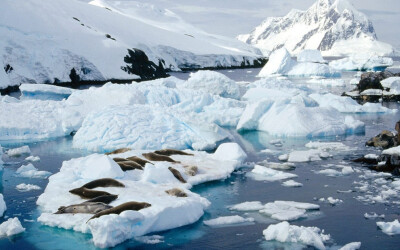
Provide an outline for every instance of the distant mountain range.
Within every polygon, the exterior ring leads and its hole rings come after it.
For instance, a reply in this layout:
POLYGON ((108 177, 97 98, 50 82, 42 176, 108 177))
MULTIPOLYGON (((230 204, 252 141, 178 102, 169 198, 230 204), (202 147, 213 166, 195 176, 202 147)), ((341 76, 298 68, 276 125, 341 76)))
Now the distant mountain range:
POLYGON ((239 35, 238 39, 249 44, 254 45, 262 50, 264 54, 268 54, 272 51, 284 47, 292 54, 296 54, 305 49, 317 49, 321 51, 324 56, 339 56, 362 53, 366 53, 378 55, 391 55, 395 52, 391 45, 378 41, 372 22, 362 13, 357 10, 346 0, 317 0, 307 11, 293 10, 283 17, 270 17, 265 20, 249 34, 239 35))

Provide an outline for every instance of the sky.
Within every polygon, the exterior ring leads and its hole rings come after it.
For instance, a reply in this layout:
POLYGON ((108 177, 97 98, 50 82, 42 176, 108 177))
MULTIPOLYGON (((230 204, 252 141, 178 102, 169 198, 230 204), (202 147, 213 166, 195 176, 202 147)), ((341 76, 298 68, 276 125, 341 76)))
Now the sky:
MULTIPOLYGON (((292 9, 307 10, 316 0, 213 0, 146 0, 147 3, 152 3, 159 7, 169 9, 179 15, 185 20, 202 29, 208 32, 227 36, 231 37, 235 37, 239 34, 249 33, 265 19, 271 16, 284 16, 292 9)), ((351 3, 359 10, 368 16, 373 24, 379 40, 387 42, 400 50, 400 0, 347 0, 351 3)))

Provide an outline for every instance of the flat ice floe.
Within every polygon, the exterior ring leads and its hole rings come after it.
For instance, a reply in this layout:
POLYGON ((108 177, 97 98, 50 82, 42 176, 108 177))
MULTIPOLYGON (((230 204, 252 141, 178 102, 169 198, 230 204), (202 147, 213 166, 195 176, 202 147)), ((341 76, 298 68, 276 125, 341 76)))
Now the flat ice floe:
POLYGON ((247 177, 248 176, 258 181, 278 181, 297 177, 297 175, 281 171, 276 170, 258 165, 255 165, 252 171, 247 173, 247 177))
POLYGON ((263 235, 267 241, 275 240, 280 242, 297 243, 303 244, 307 246, 311 246, 320 249, 325 249, 324 243, 330 239, 330 234, 324 234, 324 231, 316 227, 305 227, 301 226, 291 225, 286 221, 273 225, 268 226, 268 228, 263 231, 263 235))
POLYGON ((297 182, 293 180, 289 180, 282 183, 282 185, 286 187, 301 187, 304 185, 301 183, 297 182))
POLYGON ((10 218, 6 221, 1 224, 0 225, 0 236, 5 236, 7 237, 21 233, 25 231, 25 228, 23 228, 18 218, 16 217, 14 218, 10 218))
POLYGON ((249 202, 245 202, 234 205, 230 207, 230 210, 241 211, 258 211, 264 208, 264 205, 259 201, 253 201, 249 202))
POLYGON ((23 192, 34 190, 38 190, 42 189, 40 187, 36 185, 30 184, 21 183, 22 184, 18 184, 16 187, 17 190, 23 192))
POLYGON ((29 146, 22 146, 22 147, 10 149, 6 152, 8 156, 15 157, 17 157, 24 154, 28 154, 28 156, 31 152, 29 146))
MULTIPOLYGON (((236 157, 229 155, 226 161, 221 154, 211 154, 186 150, 195 156, 174 155, 170 157, 181 163, 159 162, 153 161, 152 165, 148 163, 143 170, 132 170, 124 172, 109 156, 96 154, 64 162, 59 172, 49 177, 49 183, 37 202, 42 212, 38 221, 45 225, 67 229, 71 229, 80 232, 92 234, 95 247, 112 247, 128 239, 158 231, 166 230, 194 223, 203 215, 204 211, 210 204, 208 200, 190 191, 192 185, 214 180, 227 178, 241 163, 243 155, 238 153, 236 157), (76 204, 83 202, 81 198, 70 193, 69 190, 79 187, 90 181, 100 178, 113 178, 123 183, 126 187, 95 188, 104 191, 118 195, 118 199, 109 204, 113 207, 129 201, 148 202, 151 206, 138 211, 125 211, 120 214, 107 215, 85 222, 93 215, 89 214, 53 214, 61 206, 76 204), (169 195, 164 191, 177 188, 186 193, 187 197, 178 197, 169 195), (168 169, 170 166, 179 171, 187 183, 180 183, 168 169), (198 172, 193 176, 185 173, 186 166, 197 166, 198 172)), ((149 152, 136 150, 110 156, 115 157, 125 157, 134 156, 143 157, 142 153, 149 152)), ((241 152, 231 144, 225 147, 224 152, 241 152)))
POLYGON ((291 221, 306 217, 306 213, 311 210, 319 210, 319 205, 309 203, 305 203, 290 201, 276 201, 265 204, 263 209, 259 210, 260 213, 269 216, 273 219, 283 221, 291 221))
POLYGON ((209 220, 204 221, 204 224, 208 226, 215 227, 229 225, 241 224, 246 223, 250 223, 254 222, 254 219, 252 218, 245 218, 238 215, 235 215, 231 216, 224 216, 209 220))
POLYGON ((361 242, 352 242, 350 243, 349 243, 340 248, 339 250, 356 250, 361 248, 361 242))
POLYGON ((377 226, 381 229, 383 233, 390 235, 400 234, 400 224, 398 220, 397 219, 392 222, 376 222, 377 226))
POLYGON ((47 171, 40 171, 31 163, 26 164, 28 165, 23 165, 16 170, 16 175, 21 177, 32 178, 39 178, 46 179, 49 175, 50 177, 51 173, 47 171))

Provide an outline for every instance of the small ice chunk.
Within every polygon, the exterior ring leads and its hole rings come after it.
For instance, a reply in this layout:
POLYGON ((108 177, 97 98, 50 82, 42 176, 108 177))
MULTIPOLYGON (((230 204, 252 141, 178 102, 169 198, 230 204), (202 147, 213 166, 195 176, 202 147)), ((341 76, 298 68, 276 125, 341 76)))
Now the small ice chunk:
POLYGON ((12 157, 18 157, 24 154, 30 154, 31 152, 29 146, 25 145, 27 146, 23 146, 18 148, 10 149, 6 152, 7 154, 8 155, 12 157))
POLYGON ((382 230, 383 233, 390 235, 400 234, 400 224, 398 220, 397 219, 392 222, 378 222, 376 223, 378 227, 382 230))
POLYGON ((351 242, 353 243, 349 243, 339 249, 340 250, 356 250, 361 248, 361 242, 351 242))
POLYGON ((25 159, 25 160, 31 162, 35 162, 40 161, 40 157, 38 156, 30 156, 26 158, 25 159))
POLYGON ((374 154, 368 154, 363 157, 366 159, 372 159, 376 160, 380 157, 378 155, 374 154))
POLYGON ((349 175, 355 172, 354 171, 352 168, 353 167, 345 166, 341 166, 342 170, 340 171, 332 169, 327 169, 321 170, 316 173, 321 174, 332 177, 336 177, 349 175))
POLYGON ((291 180, 289 180, 282 183, 282 185, 286 187, 302 187, 303 185, 304 184, 291 180))
POLYGON ((327 198, 320 198, 319 201, 322 202, 328 203, 332 205, 333 206, 337 205, 344 202, 343 201, 343 200, 332 198, 334 197, 329 197, 327 198))
POLYGON ((380 218, 384 219, 385 217, 385 215, 384 214, 378 215, 377 213, 373 212, 371 213, 366 213, 364 214, 364 218, 369 219, 375 219, 380 218))
POLYGON ((246 223, 250 222, 254 222, 254 219, 252 218, 244 218, 238 215, 233 215, 235 216, 224 216, 209 220, 204 221, 204 224, 208 226, 219 226, 237 224, 246 223))
POLYGON ((254 178, 255 180, 264 181, 276 181, 297 177, 297 175, 295 174, 287 173, 285 172, 272 169, 258 165, 255 165, 253 170, 247 174, 249 175, 249 176, 254 178))
POLYGON ((36 185, 30 184, 21 183, 22 184, 18 184, 16 187, 17 190, 23 192, 34 190, 38 190, 42 189, 40 187, 36 185))
POLYGON ((288 161, 291 162, 306 162, 317 161, 321 160, 320 154, 321 152, 320 150, 310 149, 312 150, 302 151, 293 151, 289 154, 288 161))
POLYGON ((287 161, 289 159, 289 155, 287 154, 282 154, 284 155, 281 155, 277 158, 281 161, 287 161))
POLYGON ((230 207, 230 210, 241 211, 258 211, 264 208, 264 205, 259 201, 253 201, 249 202, 245 202, 234 205, 230 207))
POLYGON ((340 142, 323 142, 313 141, 315 142, 310 142, 305 145, 307 148, 316 149, 327 151, 331 151, 329 150, 336 151, 346 151, 350 150, 350 148, 342 143, 340 142))
POLYGON ((145 244, 156 244, 164 242, 164 237, 159 235, 152 235, 148 236, 139 236, 135 237, 135 240, 141 242, 145 244))
POLYGON ((396 146, 398 147, 393 147, 382 151, 383 156, 384 155, 387 155, 400 156, 400 146, 396 146))
POLYGON ((324 242, 330 240, 330 235, 326 235, 323 230, 322 230, 317 227, 305 227, 301 226, 291 225, 286 221, 273 225, 269 225, 268 228, 263 231, 264 236, 267 241, 275 240, 281 242, 294 243, 298 243, 303 244, 308 246, 312 246, 318 249, 325 249, 324 242))
POLYGON ((242 162, 247 158, 247 155, 240 146, 236 143, 223 143, 218 147, 213 156, 215 158, 222 160, 228 160, 242 162))
POLYGON ((16 217, 14 218, 10 218, 6 221, 1 224, 0 225, 0 236, 4 236, 8 237, 13 235, 21 233, 25 231, 25 228, 23 228, 18 218, 16 217))
POLYGON ((307 210, 314 210, 319 209, 319 206, 315 204, 290 201, 274 201, 276 202, 267 203, 262 210, 258 211, 261 213, 269 216, 274 219, 284 221, 289 221, 296 220, 305 216, 307 210))
POLYGON ((3 216, 5 211, 6 211, 7 207, 6 208, 6 203, 5 203, 3 194, 0 194, 0 217, 2 217, 3 216))
POLYGON ((30 163, 26 165, 23 165, 16 170, 16 174, 21 177, 32 178, 41 178, 45 179, 53 173, 46 171, 40 171, 32 164, 30 163))

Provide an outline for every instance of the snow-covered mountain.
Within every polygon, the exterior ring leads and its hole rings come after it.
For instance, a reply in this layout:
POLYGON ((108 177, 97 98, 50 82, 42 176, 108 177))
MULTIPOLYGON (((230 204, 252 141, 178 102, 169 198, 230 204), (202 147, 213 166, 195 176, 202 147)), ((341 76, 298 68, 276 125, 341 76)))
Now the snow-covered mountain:
POLYGON ((183 68, 221 67, 252 65, 261 57, 260 50, 236 40, 209 34, 192 26, 170 11, 159 9, 154 6, 133 1, 96 0, 89 3, 72 0, 3 0, 0 5, 0 61, 4 70, 0 70, 0 89, 22 83, 46 83, 69 82, 73 80, 89 80, 134 79, 150 73, 150 77, 158 70, 179 70, 183 68))
POLYGON ((307 11, 293 10, 283 17, 270 17, 265 20, 249 34, 239 35, 238 39, 262 49, 265 54, 285 46, 291 54, 296 54, 305 49, 318 49, 326 56, 332 56, 347 55, 355 53, 373 53, 379 55, 388 55, 394 52, 391 45, 378 41, 372 22, 362 13, 357 10, 346 0, 317 0, 307 11))

